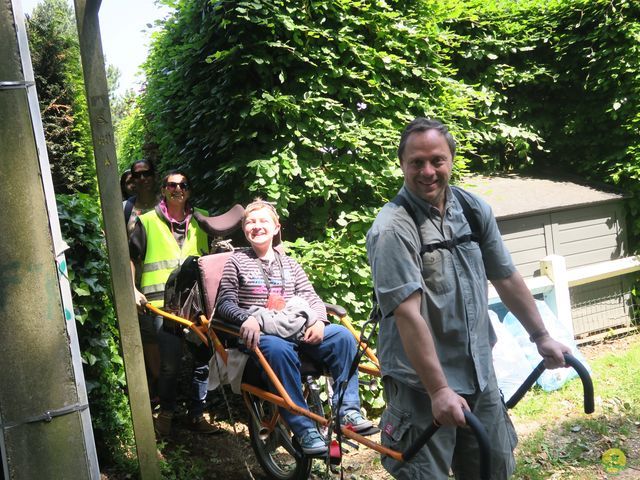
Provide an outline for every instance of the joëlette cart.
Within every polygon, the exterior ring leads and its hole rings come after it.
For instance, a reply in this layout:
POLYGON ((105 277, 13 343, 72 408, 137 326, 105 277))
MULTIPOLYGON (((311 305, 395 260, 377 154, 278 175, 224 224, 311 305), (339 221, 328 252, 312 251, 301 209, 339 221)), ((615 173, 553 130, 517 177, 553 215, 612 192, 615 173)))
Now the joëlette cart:
MULTIPOLYGON (((279 414, 278 407, 284 408, 293 413, 311 418, 327 434, 336 433, 336 439, 331 442, 327 461, 333 465, 340 464, 342 442, 355 442, 373 449, 398 461, 409 461, 439 428, 433 424, 408 448, 402 452, 390 449, 344 426, 339 426, 331 410, 331 402, 319 393, 318 380, 327 377, 321 366, 301 357, 301 378, 309 409, 303 409, 293 403, 258 347, 250 355, 242 377, 241 392, 250 415, 249 428, 251 445, 261 466, 269 477, 276 480, 301 480, 309 477, 313 457, 304 454, 279 414)), ((186 330, 190 330, 226 364, 228 358, 228 349, 239 347, 239 327, 215 318, 215 303, 223 267, 232 252, 222 252, 191 259, 198 264, 194 288, 173 294, 174 310, 183 316, 166 311, 147 304, 147 309, 168 321, 180 323, 186 330), (176 303, 182 302, 186 296, 191 296, 189 312, 176 303), (193 299, 194 291, 199 298, 193 299)), ((380 377, 379 360, 349 321, 345 307, 325 303, 329 315, 336 318, 354 335, 360 346, 359 357, 366 354, 366 362, 357 362, 357 369, 366 374, 380 377)), ((233 232, 239 225, 242 214, 242 206, 236 206, 227 213, 216 217, 202 217, 198 219, 212 237, 220 238, 233 232)), ((478 440, 481 459, 479 478, 489 480, 491 471, 488 438, 485 428, 472 412, 465 411, 466 421, 478 440)), ((565 355, 566 363, 576 370, 583 384, 585 413, 592 413, 594 409, 592 381, 586 368, 571 355, 565 355)), ((513 408, 546 369, 541 362, 506 404, 508 408, 513 408)))

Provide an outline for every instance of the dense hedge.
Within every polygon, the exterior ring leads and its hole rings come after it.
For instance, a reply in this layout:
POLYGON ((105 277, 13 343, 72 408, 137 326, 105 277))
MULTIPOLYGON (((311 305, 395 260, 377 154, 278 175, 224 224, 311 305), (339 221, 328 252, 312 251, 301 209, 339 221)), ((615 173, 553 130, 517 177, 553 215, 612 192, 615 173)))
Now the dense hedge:
MULTIPOLYGON (((510 169, 558 174, 570 173, 589 180, 618 186, 637 197, 639 192, 640 154, 640 3, 624 0, 530 1, 524 2, 509 2, 498 9, 492 2, 484 2, 475 10, 476 16, 450 22, 450 26, 464 39, 458 54, 452 58, 461 78, 466 82, 479 83, 496 92, 489 115, 493 121, 501 121, 531 132, 527 155, 518 155, 508 149, 509 144, 495 145, 487 142, 477 147, 485 153, 484 161, 474 162, 473 167, 490 171, 510 169)), ((632 197, 627 203, 631 214, 629 224, 636 241, 640 233, 639 202, 632 197)))
POLYGON ((132 470, 133 436, 129 407, 125 389, 126 383, 122 357, 119 352, 119 335, 111 295, 111 282, 105 244, 100 220, 101 216, 100 207, 93 197, 83 194, 61 195, 56 196, 62 234, 70 248, 65 254, 67 262, 75 315, 97 451, 101 465, 118 465, 126 470, 132 470))
POLYGON ((149 123, 151 138, 158 143, 162 167, 181 165, 193 175, 200 204, 214 210, 247 201, 257 194, 276 202, 284 217, 285 239, 299 239, 290 246, 295 255, 303 256, 304 264, 324 299, 344 304, 361 319, 366 313, 370 295, 370 279, 363 246, 364 234, 378 208, 401 187, 400 172, 395 154, 400 128, 417 115, 435 116, 450 124, 461 145, 455 171, 462 173, 469 158, 479 155, 472 146, 480 136, 496 137, 481 121, 489 93, 454 79, 450 57, 459 38, 440 24, 454 6, 455 2, 249 1, 182 1, 171 2, 177 10, 155 39, 145 68, 148 82, 142 110, 149 123))

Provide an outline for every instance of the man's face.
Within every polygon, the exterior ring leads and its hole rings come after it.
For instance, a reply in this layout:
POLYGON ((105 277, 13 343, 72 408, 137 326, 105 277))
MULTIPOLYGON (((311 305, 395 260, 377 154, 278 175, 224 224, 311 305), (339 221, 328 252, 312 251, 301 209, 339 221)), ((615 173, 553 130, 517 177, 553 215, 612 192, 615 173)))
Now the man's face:
POLYGON ((444 136, 437 130, 432 129, 421 132, 414 132, 408 137, 400 164, 407 188, 415 195, 443 211, 446 198, 446 188, 450 180, 453 166, 451 151, 444 136))

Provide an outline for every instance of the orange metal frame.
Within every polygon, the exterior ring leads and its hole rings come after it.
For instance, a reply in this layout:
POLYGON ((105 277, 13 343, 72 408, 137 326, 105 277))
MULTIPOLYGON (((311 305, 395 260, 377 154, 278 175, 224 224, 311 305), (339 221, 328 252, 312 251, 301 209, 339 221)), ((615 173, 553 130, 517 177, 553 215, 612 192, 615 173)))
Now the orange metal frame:
MULTIPOLYGON (((328 426, 330 420, 298 406, 292 400, 273 371, 260 350, 258 346, 254 351, 260 365, 264 370, 269 380, 278 393, 277 395, 265 390, 243 382, 241 386, 247 407, 251 407, 246 394, 250 394, 283 408, 295 414, 305 416, 323 426, 328 426)), ((211 341, 215 350, 221 357, 226 365, 227 359, 227 353, 216 332, 217 331, 239 337, 237 330, 216 324, 212 324, 202 315, 199 319, 199 324, 167 312, 148 303, 145 307, 155 314, 176 322, 193 331, 208 346, 211 341)), ((374 352, 361 340, 360 336, 347 317, 337 315, 340 321, 354 336, 373 365, 359 365, 358 369, 364 373, 380 377, 379 362, 374 352)), ((341 432, 344 437, 357 442, 398 461, 404 461, 402 453, 388 448, 361 435, 346 427, 342 427, 341 432)), ((277 415, 262 425, 271 431, 275 428, 278 419, 277 415)))

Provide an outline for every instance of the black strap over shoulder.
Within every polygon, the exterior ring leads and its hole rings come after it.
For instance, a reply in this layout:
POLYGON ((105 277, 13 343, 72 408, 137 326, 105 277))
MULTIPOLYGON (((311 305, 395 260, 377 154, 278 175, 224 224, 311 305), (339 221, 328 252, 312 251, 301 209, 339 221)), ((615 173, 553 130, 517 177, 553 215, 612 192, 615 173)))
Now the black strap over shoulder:
POLYGON ((461 205, 465 218, 470 226, 471 232, 471 240, 477 243, 480 243, 480 238, 481 228, 479 223, 478 218, 473 212, 468 202, 462 193, 460 188, 452 186, 450 188, 458 201, 461 205))
POLYGON ((439 249, 445 249, 451 251, 458 245, 472 241, 478 243, 480 240, 480 227, 478 219, 474 214, 469 204, 458 187, 452 187, 450 188, 461 205, 465 218, 470 227, 472 233, 448 240, 425 244, 416 214, 406 197, 398 195, 391 200, 391 203, 403 207, 412 219, 417 229, 421 244, 421 250, 420 254, 429 253, 439 249))
POLYGON ((124 209, 125 225, 128 224, 131 215, 135 204, 136 198, 136 196, 131 196, 133 197, 129 197, 125 203, 124 209))

